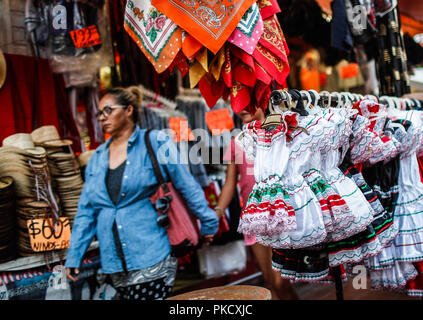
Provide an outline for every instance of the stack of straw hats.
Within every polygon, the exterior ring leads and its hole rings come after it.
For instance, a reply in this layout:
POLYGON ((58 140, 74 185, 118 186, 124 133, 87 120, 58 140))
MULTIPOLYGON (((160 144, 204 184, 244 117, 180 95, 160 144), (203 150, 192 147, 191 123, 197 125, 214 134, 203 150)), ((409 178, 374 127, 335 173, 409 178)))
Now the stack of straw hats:
POLYGON ((0 177, 0 263, 6 262, 12 260, 16 257, 17 250, 16 249, 16 207, 15 199, 14 182, 13 178, 9 177, 0 177))
POLYGON ((58 199, 52 190, 49 169, 47 163, 45 148, 35 147, 30 134, 19 133, 8 137, 3 140, 3 147, 0 148, 0 176, 9 176, 13 178, 14 182, 16 198, 16 214, 18 235, 17 239, 19 255, 24 256, 33 255, 34 253, 31 248, 30 243, 27 225, 27 219, 40 218, 55 216, 59 216, 60 212, 58 204, 58 199), (41 211, 40 207, 44 208, 41 211))
POLYGON ((81 174, 78 161, 73 152, 71 146, 73 141, 61 139, 59 134, 55 126, 43 126, 33 131, 31 135, 35 145, 44 148, 47 154, 47 160, 51 175, 54 189, 59 195, 63 216, 68 217, 72 225, 76 214, 80 195, 84 184, 81 174))

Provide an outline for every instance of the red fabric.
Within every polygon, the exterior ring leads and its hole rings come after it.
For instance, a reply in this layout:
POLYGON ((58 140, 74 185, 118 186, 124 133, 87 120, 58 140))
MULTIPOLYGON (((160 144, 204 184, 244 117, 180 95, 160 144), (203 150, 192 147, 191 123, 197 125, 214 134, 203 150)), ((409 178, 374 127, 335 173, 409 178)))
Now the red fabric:
POLYGON ((249 87, 254 87, 256 80, 255 70, 250 67, 242 62, 241 62, 234 68, 233 75, 233 79, 249 87))
MULTIPOLYGON (((183 53, 179 52, 175 58, 173 62, 171 67, 176 66, 181 73, 182 75, 182 77, 184 77, 188 74, 189 70, 189 66, 187 61, 184 56, 183 53)), ((170 70, 171 72, 171 69, 170 70)))
POLYGON ((0 97, 2 112, 2 117, 0 117, 0 142, 10 135, 17 133, 30 133, 37 128, 47 125, 54 125, 57 129, 62 138, 71 139, 76 144, 72 147, 76 153, 81 150, 78 131, 67 103, 67 99, 62 76, 54 75, 51 71, 49 65, 48 60, 19 55, 5 54, 7 69, 7 78, 4 86, 0 91, 0 97))
POLYGON ((241 111, 249 105, 251 100, 251 93, 250 88, 238 82, 234 82, 232 86, 231 93, 231 106, 234 112, 237 113, 241 111))
POLYGON ((256 48, 253 54, 254 59, 272 76, 272 78, 280 84, 284 84, 289 73, 289 67, 283 64, 283 63, 279 58, 266 48, 259 43, 256 48))
POLYGON ((61 131, 60 126, 59 117, 56 106, 56 95, 55 82, 54 77, 50 69, 48 60, 43 59, 39 59, 37 64, 36 75, 36 80, 38 84, 36 92, 37 96, 36 109, 37 115, 37 119, 35 119, 33 129, 38 128, 45 125, 53 125, 57 128, 59 132, 61 131))
POLYGON ((236 46, 232 45, 230 45, 231 52, 233 55, 234 56, 238 58, 244 63, 250 67, 254 69, 255 67, 254 60, 252 56, 248 54, 243 50, 236 46))
POLYGON ((260 10, 260 14, 261 14, 263 20, 268 18, 269 17, 274 15, 277 13, 281 12, 281 10, 276 0, 257 0, 257 4, 260 10))
POLYGON ((260 39, 259 43, 269 50, 275 55, 282 60, 284 64, 288 64, 288 60, 287 57, 289 53, 286 49, 287 47, 285 38, 282 30, 276 16, 272 16, 264 21, 263 33, 260 39))
POLYGON ((268 85, 271 83, 272 79, 271 77, 261 65, 257 63, 255 63, 255 71, 257 80, 259 80, 263 82, 264 84, 268 85))
POLYGON ((216 104, 219 99, 222 95, 224 91, 224 86, 225 86, 224 82, 220 80, 220 81, 216 82, 213 76, 209 74, 206 74, 200 81, 198 85, 198 87, 207 104, 209 108, 213 108, 216 104))
MULTIPOLYGON (((260 108, 264 110, 264 112, 267 108, 270 97, 270 95, 272 91, 270 88, 269 84, 263 83, 262 81, 258 80, 254 89, 254 93, 253 97, 254 99, 254 103, 252 103, 252 107, 256 108, 260 108)), ((252 109, 254 110, 246 110, 248 111, 252 114, 254 114, 256 110, 252 109)))
POLYGON ((419 157, 418 160, 420 170, 419 171, 421 179, 422 183, 423 181, 423 157, 419 157))
MULTIPOLYGON (((210 183, 207 187, 203 188, 204 192, 210 208, 213 209, 217 206, 218 202, 218 199, 219 195, 218 194, 214 183, 210 183)), ((225 232, 229 232, 230 230, 229 224, 226 215, 224 215, 219 219, 219 223, 218 230, 215 236, 217 238, 221 237, 225 232)))
POLYGON ((17 87, 12 84, 16 82, 15 81, 14 74, 11 67, 11 59, 9 55, 5 54, 5 58, 7 67, 6 79, 4 85, 0 90, 1 112, 2 116, 0 118, 0 144, 7 137, 17 132, 24 129, 24 126, 20 127, 19 122, 16 116, 17 113, 20 109, 20 105, 16 98, 18 97, 17 87))
POLYGON ((408 294, 418 295, 419 296, 423 296, 423 262, 416 262, 418 263, 413 263, 414 266, 418 272, 418 273, 417 277, 410 281, 408 281, 406 287, 408 294))

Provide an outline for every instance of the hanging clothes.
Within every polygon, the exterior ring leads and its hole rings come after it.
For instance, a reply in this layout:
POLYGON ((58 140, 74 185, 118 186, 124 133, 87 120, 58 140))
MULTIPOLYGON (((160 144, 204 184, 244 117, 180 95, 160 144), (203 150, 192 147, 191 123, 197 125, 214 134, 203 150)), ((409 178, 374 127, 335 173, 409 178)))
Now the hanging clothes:
POLYGON ((258 241, 273 248, 272 265, 285 278, 295 281, 333 281, 333 267, 341 266, 341 278, 347 278, 346 267, 364 263, 370 273, 372 288, 410 290, 410 294, 419 295, 419 270, 423 257, 421 234, 423 230, 423 219, 421 215, 423 203, 423 192, 419 165, 417 159, 423 149, 423 115, 421 111, 400 111, 371 100, 364 99, 352 105, 348 102, 338 101, 338 108, 313 106, 306 115, 276 109, 282 116, 281 124, 263 129, 260 122, 248 123, 236 138, 237 143, 254 162, 255 184, 241 215, 239 231, 247 235, 254 235, 258 241))
POLYGON ((7 66, 7 75, 5 84, 0 90, 0 97, 4 111, 1 121, 0 141, 15 133, 30 133, 37 128, 47 125, 54 125, 57 129, 61 137, 72 140, 74 144, 72 147, 75 152, 79 152, 82 150, 79 134, 76 129, 75 121, 71 114, 67 100, 67 94, 64 88, 63 77, 53 74, 49 66, 48 60, 18 55, 5 54, 7 66))

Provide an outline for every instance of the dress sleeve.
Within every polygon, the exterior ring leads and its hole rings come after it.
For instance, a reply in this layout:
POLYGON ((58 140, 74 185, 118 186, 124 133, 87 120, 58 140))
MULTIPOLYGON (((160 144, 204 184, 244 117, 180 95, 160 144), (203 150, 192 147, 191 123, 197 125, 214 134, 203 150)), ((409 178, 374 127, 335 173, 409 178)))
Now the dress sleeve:
POLYGON ((246 157, 251 160, 254 160, 256 156, 256 142, 254 138, 253 133, 248 131, 249 130, 244 129, 243 131, 236 136, 234 140, 237 145, 242 149, 245 154, 246 157))

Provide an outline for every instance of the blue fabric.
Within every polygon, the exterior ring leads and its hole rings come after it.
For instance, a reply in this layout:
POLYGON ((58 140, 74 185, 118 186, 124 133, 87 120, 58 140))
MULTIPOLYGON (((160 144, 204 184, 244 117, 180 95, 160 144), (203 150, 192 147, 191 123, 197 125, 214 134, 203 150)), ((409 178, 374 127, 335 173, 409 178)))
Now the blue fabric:
MULTIPOLYGON (((157 190, 158 183, 144 141, 146 130, 137 128, 128 142, 127 161, 122 183, 120 198, 115 206, 108 193, 105 181, 109 163, 109 155, 108 148, 111 139, 97 149, 91 158, 86 168, 85 183, 79 202, 78 211, 72 230, 70 245, 65 266, 71 268, 77 268, 81 265, 81 261, 95 234, 99 243, 102 268, 105 273, 113 273, 123 271, 122 263, 117 254, 112 229, 115 218, 128 271, 136 270, 149 267, 163 260, 170 254, 171 250, 166 231, 157 225, 157 214, 148 198, 157 190)), ((191 175, 186 165, 178 164, 179 154, 175 145, 169 136, 160 131, 153 130, 150 135, 152 146, 156 153, 164 178, 172 183, 186 200, 191 213, 198 217, 201 223, 201 235, 216 234, 218 227, 218 219, 214 211, 208 207, 208 203, 200 186, 191 175)))
POLYGON ((346 9, 344 2, 344 0, 334 0, 331 4, 333 14, 331 24, 331 46, 342 51, 348 51, 352 49, 353 45, 352 38, 349 27, 346 9))

